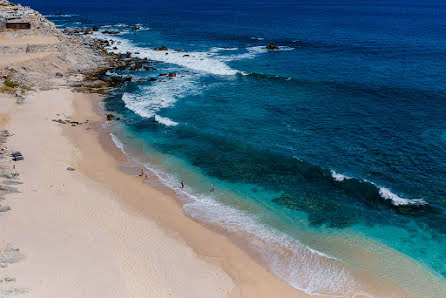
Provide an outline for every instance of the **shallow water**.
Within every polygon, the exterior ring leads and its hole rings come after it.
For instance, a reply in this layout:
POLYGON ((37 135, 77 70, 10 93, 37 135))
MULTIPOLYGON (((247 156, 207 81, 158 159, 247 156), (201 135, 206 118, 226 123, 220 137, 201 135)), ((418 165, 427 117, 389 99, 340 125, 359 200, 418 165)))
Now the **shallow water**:
POLYGON ((446 107, 446 8, 443 2, 347 1, 332 3, 327 1, 223 2, 194 1, 187 3, 173 1, 85 3, 66 1, 32 1, 32 5, 60 26, 95 25, 122 31, 119 36, 95 35, 116 41, 119 52, 140 52, 137 56, 161 62, 154 71, 123 72, 134 76, 134 81, 108 97, 104 106, 125 119, 114 133, 126 146, 147 154, 146 165, 156 171, 166 184, 176 187, 180 180, 186 181, 187 191, 178 195, 190 197, 184 212, 206 221, 215 221, 233 232, 242 229, 259 239, 263 245, 257 245, 274 272, 295 286, 313 293, 335 294, 359 290, 354 272, 362 270, 395 281, 412 293, 439 296, 445 295, 446 261, 446 107), (174 79, 140 84, 135 81, 174 71, 178 74, 174 79), (273 248, 281 246, 294 252, 286 260, 273 248), (161 45, 184 51, 155 52, 153 48, 161 45), (271 42, 281 47, 281 51, 268 51, 262 48, 271 42), (142 30, 132 31, 134 24, 141 24, 142 30), (216 186, 216 192, 210 192, 211 184, 216 186))

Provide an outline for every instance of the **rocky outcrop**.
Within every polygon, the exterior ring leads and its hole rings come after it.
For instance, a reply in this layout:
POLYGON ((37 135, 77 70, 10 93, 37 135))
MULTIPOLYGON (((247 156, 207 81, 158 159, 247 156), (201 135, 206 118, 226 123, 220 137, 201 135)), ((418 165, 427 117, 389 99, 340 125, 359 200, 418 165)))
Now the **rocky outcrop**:
POLYGON ((272 50, 279 50, 280 48, 274 44, 269 44, 269 45, 265 47, 265 49, 272 50))
POLYGON ((169 49, 164 46, 160 46, 162 47, 158 47, 154 48, 154 51, 166 51, 169 49))

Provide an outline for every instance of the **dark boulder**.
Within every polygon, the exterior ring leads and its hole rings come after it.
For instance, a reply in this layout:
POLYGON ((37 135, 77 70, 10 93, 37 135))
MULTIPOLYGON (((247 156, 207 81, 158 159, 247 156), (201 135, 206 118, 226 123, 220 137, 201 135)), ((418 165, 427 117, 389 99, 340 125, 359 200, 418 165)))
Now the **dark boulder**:
POLYGON ((265 49, 272 50, 277 50, 281 49, 277 46, 273 44, 269 44, 269 45, 265 47, 265 49))
POLYGON ((176 77, 176 73, 174 72, 169 72, 168 76, 171 77, 176 77))
POLYGON ((168 49, 164 46, 160 46, 162 47, 158 47, 154 48, 154 51, 167 51, 168 49))
POLYGON ((105 34, 114 35, 121 33, 119 32, 121 31, 114 31, 106 30, 102 32, 105 34))
POLYGON ((113 120, 115 116, 112 114, 107 114, 106 117, 107 117, 107 121, 109 121, 113 120))

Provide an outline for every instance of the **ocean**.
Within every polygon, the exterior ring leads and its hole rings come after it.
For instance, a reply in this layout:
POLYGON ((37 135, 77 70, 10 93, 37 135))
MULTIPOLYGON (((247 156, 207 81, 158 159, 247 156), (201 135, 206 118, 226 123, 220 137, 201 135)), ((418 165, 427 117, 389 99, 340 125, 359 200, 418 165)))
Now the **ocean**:
POLYGON ((37 0, 19 2, 40 11, 59 27, 99 26, 93 37, 114 41, 110 50, 119 53, 132 52, 134 56, 158 62, 152 70, 118 71, 109 75, 130 75, 134 80, 104 98, 104 108, 123 119, 109 127, 115 143, 135 161, 143 165, 165 185, 175 190, 182 202, 185 213, 208 224, 217 225, 230 235, 241 235, 246 246, 257 253, 270 270, 293 286, 312 294, 351 295, 364 292, 364 274, 391 281, 416 296, 446 297, 446 2, 438 0, 411 1, 231 1, 71 1, 37 0), (281 49, 273 51, 264 49, 271 42, 281 49), (103 30, 119 30, 119 35, 102 34, 103 30), (169 79, 159 75, 175 71, 176 77, 169 79), (153 51, 158 46, 167 46, 169 51, 153 51), (180 189, 181 180, 187 186, 180 189))

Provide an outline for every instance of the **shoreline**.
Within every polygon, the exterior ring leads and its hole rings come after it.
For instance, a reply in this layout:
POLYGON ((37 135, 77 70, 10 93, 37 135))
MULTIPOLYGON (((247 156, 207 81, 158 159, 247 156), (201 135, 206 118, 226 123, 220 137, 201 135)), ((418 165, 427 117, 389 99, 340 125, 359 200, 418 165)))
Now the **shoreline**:
MULTIPOLYGON (((108 132, 101 125, 106 121, 99 121, 92 130, 82 135, 68 127, 64 128, 64 132, 78 149, 86 156, 92 156, 80 162, 80 169, 89 177, 106 185, 116 193, 131 193, 133 195, 119 198, 124 210, 153 219, 170 233, 175 235, 187 243, 203 259, 222 268, 229 274, 236 284, 235 292, 242 297, 270 297, 277 294, 288 297, 303 297, 309 295, 292 287, 271 272, 236 244, 220 231, 184 214, 182 204, 172 191, 165 186, 155 187, 146 183, 139 177, 128 172, 132 168, 136 174, 140 169, 130 164, 127 158, 113 142, 108 132), (95 160, 98 155, 109 161, 100 164, 95 160), (108 174, 113 172, 113 177, 101 175, 106 171, 99 169, 106 166, 108 174), (94 146, 95 153, 91 153, 94 137, 98 141, 94 146), (88 141, 88 150, 81 144, 87 141, 79 141, 83 139, 88 141), (155 192, 154 196, 148 196, 145 192, 155 192), (126 165, 127 172, 122 169, 122 164, 126 165), (122 183, 112 183, 120 180, 122 183)), ((101 119, 105 119, 105 114, 100 105, 100 99, 96 98, 90 103, 75 102, 74 118, 86 115, 99 114, 101 119)))

